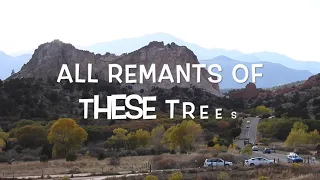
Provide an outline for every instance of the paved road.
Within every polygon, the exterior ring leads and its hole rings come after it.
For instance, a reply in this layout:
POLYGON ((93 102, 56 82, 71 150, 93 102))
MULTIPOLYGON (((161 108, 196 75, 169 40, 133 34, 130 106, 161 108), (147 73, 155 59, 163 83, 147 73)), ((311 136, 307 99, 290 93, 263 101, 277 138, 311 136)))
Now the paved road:
POLYGON ((250 117, 245 119, 244 118, 242 125, 242 129, 239 140, 236 143, 238 147, 243 148, 244 146, 244 139, 249 138, 249 140, 251 143, 255 143, 256 142, 257 134, 257 128, 260 118, 250 117), (250 122, 248 125, 247 121, 251 121, 250 122), (246 128, 246 126, 249 126, 249 128, 246 128))
MULTIPOLYGON (((239 146, 237 147, 243 148, 244 146, 244 140, 242 139, 246 139, 249 138, 249 140, 251 143, 255 143, 257 138, 257 128, 260 118, 250 117, 245 119, 244 118, 242 125, 242 132, 241 132, 239 140, 235 143, 239 146), (250 121, 250 124, 247 123, 247 121, 250 121), (249 128, 246 128, 246 126, 249 126, 249 128)), ((287 154, 279 153, 263 154, 262 151, 253 151, 252 157, 262 157, 270 159, 276 159, 276 161, 280 160, 280 163, 287 163, 287 154)), ((318 160, 314 163, 319 164, 318 160)))

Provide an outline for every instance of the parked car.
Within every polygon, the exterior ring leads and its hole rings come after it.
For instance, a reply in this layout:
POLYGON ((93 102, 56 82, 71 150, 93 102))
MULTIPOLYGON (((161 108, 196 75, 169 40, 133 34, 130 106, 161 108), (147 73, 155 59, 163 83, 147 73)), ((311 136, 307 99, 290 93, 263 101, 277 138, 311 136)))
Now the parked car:
POLYGON ((217 158, 213 158, 211 159, 206 159, 204 163, 204 167, 206 168, 207 167, 225 167, 223 166, 229 167, 233 165, 233 163, 228 161, 224 161, 223 159, 217 158))
POLYGON ((259 150, 258 146, 253 146, 252 149, 252 151, 259 151, 259 150))
POLYGON ((287 162, 290 163, 296 163, 303 162, 303 158, 302 158, 295 153, 292 152, 288 154, 287 157, 287 162))
POLYGON ((246 125, 246 128, 249 128, 249 125, 246 125))
POLYGON ((264 154, 268 154, 272 153, 272 150, 268 148, 266 148, 262 151, 264 154))
POLYGON ((248 119, 247 124, 250 124, 250 121, 248 119))
POLYGON ((252 159, 245 160, 245 165, 247 166, 251 166, 264 165, 273 164, 274 162, 274 160, 270 160, 262 157, 256 157, 254 158, 250 158, 252 159))

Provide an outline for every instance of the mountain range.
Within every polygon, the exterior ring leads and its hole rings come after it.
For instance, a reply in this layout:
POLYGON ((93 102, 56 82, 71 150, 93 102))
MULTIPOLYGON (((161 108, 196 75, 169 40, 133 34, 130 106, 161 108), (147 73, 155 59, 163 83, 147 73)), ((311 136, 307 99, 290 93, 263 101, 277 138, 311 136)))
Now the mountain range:
MULTIPOLYGON (((246 54, 236 50, 228 50, 215 48, 211 49, 204 48, 196 44, 189 43, 165 33, 155 33, 139 37, 133 38, 129 38, 107 42, 98 43, 90 46, 85 47, 75 46, 79 49, 87 50, 99 54, 109 54, 109 52, 119 55, 126 53, 132 52, 148 44, 153 41, 162 41, 166 44, 170 44, 171 42, 175 42, 175 44, 188 47, 197 57, 200 62, 207 64, 211 62, 219 63, 224 68, 224 73, 229 72, 231 75, 230 66, 236 63, 241 63, 247 65, 254 63, 261 62, 265 63, 264 78, 259 80, 256 86, 266 88, 276 86, 306 79, 312 75, 320 72, 320 62, 316 62, 298 61, 286 56, 272 52, 262 52, 246 54)), ((0 79, 5 79, 10 76, 12 70, 18 72, 23 65, 31 58, 32 54, 26 54, 15 57, 10 56, 4 53, 0 52, 0 79)), ((234 83, 233 79, 228 74, 224 75, 224 81, 221 83, 220 88, 241 88, 245 85, 234 83)))

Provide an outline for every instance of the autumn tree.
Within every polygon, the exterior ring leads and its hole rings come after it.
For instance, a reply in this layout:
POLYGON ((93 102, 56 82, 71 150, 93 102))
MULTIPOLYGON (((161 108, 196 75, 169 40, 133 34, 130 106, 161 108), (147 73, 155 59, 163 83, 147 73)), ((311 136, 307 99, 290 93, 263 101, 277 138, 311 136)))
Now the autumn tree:
POLYGON ((129 132, 125 129, 121 128, 117 128, 113 130, 113 132, 114 136, 113 134, 106 142, 105 144, 107 147, 111 147, 109 146, 116 148, 118 152, 121 148, 125 148, 127 137, 127 133, 129 132))
POLYGON ((27 125, 20 128, 18 129, 15 134, 18 142, 21 146, 28 148, 40 147, 40 146, 44 145, 47 140, 47 137, 48 133, 44 127, 39 125, 27 125))
POLYGON ((49 142, 54 145, 53 148, 53 154, 57 157, 65 157, 68 153, 73 152, 77 149, 80 148, 81 144, 86 140, 87 140, 87 136, 88 136, 85 130, 78 125, 73 119, 67 118, 61 118, 54 123, 51 128, 48 137, 49 142))
POLYGON ((261 106, 257 106, 255 110, 258 115, 265 115, 273 113, 272 112, 272 110, 271 109, 266 107, 262 105, 261 106))
POLYGON ((162 141, 164 137, 165 129, 163 125, 158 125, 158 126, 154 128, 151 132, 151 141, 152 145, 155 150, 160 150, 163 146, 163 141, 162 141))
POLYGON ((150 132, 145 130, 139 129, 135 132, 135 136, 137 137, 137 143, 138 147, 147 147, 150 143, 151 136, 150 132))
POLYGON ((291 146, 295 147, 297 145, 306 144, 308 140, 308 133, 306 131, 308 130, 308 126, 300 122, 295 122, 285 142, 286 146, 293 147, 291 146))
POLYGON ((164 137, 164 142, 171 148, 169 149, 174 149, 178 147, 182 150, 189 150, 193 149, 196 141, 200 136, 203 131, 200 125, 191 120, 187 121, 184 121, 181 123, 171 127, 166 131, 164 137))

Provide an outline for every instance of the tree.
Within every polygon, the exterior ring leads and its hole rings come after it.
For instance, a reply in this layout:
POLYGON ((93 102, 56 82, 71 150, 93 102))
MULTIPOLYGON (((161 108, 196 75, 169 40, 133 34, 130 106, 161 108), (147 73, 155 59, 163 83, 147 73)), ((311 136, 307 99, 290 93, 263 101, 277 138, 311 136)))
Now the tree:
POLYGON ((249 146, 247 146, 242 149, 242 154, 246 154, 250 156, 252 155, 252 148, 249 146))
POLYGON ((320 136, 318 131, 316 130, 309 132, 307 140, 308 140, 308 144, 315 144, 320 143, 320 136))
POLYGON ((285 142, 286 146, 293 147, 291 146, 295 147, 297 145, 306 144, 308 140, 308 135, 306 131, 308 130, 308 126, 304 124, 301 122, 296 122, 293 124, 293 128, 292 126, 291 131, 288 136, 285 142))
POLYGON ((0 138, 0 153, 4 147, 5 148, 6 143, 5 142, 4 140, 0 138))
POLYGON ((178 124, 175 126, 170 127, 166 132, 164 136, 164 142, 169 146, 171 150, 175 149, 176 147, 180 147, 181 150, 185 150, 185 151, 193 149, 196 141, 200 136, 203 131, 200 125, 191 120, 187 121, 184 121, 180 124, 178 124))
POLYGON ((234 138, 235 138, 241 134, 241 128, 237 127, 238 128, 234 128, 230 130, 231 132, 230 133, 233 139, 234 138))
POLYGON ((126 129, 121 128, 117 128, 113 130, 113 134, 106 142, 106 144, 113 146, 117 149, 118 152, 121 149, 119 148, 123 148, 125 147, 125 143, 127 139, 127 136, 126 136, 128 132, 126 129))
POLYGON ((305 124, 301 122, 295 122, 293 125, 292 129, 290 130, 293 131, 297 131, 301 129, 301 130, 306 131, 308 130, 308 126, 305 124))
POLYGON ((151 137, 150 132, 149 132, 145 130, 139 129, 135 132, 135 136, 137 137, 137 143, 138 147, 145 147, 149 145, 150 143, 150 141, 151 137))
POLYGON ((37 125, 27 125, 20 128, 18 129, 15 134, 19 144, 24 147, 29 148, 39 147, 43 145, 47 140, 47 137, 48 133, 43 126, 37 125))
POLYGON ((266 107, 262 105, 261 106, 257 106, 255 110, 258 115, 265 115, 273 113, 272 112, 272 110, 271 109, 266 107))
POLYGON ((158 125, 158 126, 154 128, 151 132, 151 140, 153 148, 157 150, 161 149, 163 147, 163 143, 162 140, 164 136, 165 130, 164 126, 162 125, 158 125))
POLYGON ((76 149, 80 148, 81 144, 86 140, 88 136, 85 130, 78 125, 73 119, 67 118, 61 118, 53 124, 50 130, 48 137, 49 142, 54 145, 53 148, 53 155, 57 156, 58 157, 64 157, 69 153, 73 153, 76 149))
POLYGON ((11 75, 15 74, 15 72, 13 68, 11 74, 11 75))

